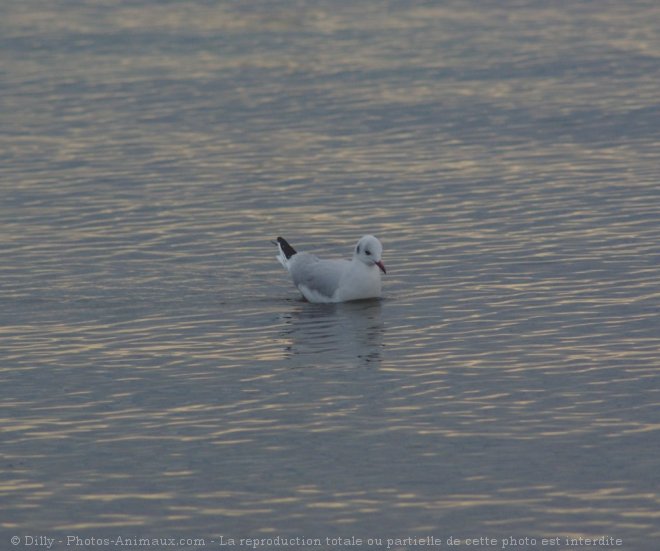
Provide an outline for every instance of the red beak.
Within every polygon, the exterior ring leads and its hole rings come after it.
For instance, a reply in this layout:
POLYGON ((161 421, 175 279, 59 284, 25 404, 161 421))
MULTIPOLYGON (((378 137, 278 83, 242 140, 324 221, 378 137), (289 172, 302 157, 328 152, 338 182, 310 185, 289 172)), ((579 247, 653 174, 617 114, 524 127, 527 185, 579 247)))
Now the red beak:
POLYGON ((378 261, 374 263, 380 268, 380 269, 385 275, 386 273, 386 269, 382 261, 378 261))

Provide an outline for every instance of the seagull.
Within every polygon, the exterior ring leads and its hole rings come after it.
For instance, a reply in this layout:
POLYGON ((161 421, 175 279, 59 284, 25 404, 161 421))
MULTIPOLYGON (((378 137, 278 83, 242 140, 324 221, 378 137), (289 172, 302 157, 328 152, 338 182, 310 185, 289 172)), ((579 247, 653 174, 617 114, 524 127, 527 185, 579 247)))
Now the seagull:
POLYGON ((308 301, 314 303, 333 303, 381 297, 381 270, 385 275, 386 269, 381 259, 382 246, 379 240, 371 235, 365 235, 357 243, 351 260, 322 260, 312 254, 296 251, 282 236, 272 242, 278 246, 279 253, 276 258, 290 273, 294 284, 308 301))

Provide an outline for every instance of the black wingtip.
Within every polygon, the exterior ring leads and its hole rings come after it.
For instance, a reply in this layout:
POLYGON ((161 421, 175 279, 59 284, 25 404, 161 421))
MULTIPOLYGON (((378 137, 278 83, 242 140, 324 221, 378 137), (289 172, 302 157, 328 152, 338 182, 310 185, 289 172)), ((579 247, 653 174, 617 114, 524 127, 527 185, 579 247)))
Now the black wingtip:
POLYGON ((296 250, 283 238, 281 237, 277 237, 277 241, 279 244, 281 248, 287 259, 290 259, 292 256, 296 254, 296 250))

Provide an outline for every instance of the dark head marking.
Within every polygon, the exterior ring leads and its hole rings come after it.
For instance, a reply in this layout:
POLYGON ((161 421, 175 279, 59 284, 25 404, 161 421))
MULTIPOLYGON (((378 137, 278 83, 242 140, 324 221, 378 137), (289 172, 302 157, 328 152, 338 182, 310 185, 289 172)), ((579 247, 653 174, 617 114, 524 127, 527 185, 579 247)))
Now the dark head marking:
POLYGON ((296 254, 296 250, 283 238, 281 237, 277 237, 277 241, 279 244, 281 248, 287 259, 290 259, 292 256, 296 254))

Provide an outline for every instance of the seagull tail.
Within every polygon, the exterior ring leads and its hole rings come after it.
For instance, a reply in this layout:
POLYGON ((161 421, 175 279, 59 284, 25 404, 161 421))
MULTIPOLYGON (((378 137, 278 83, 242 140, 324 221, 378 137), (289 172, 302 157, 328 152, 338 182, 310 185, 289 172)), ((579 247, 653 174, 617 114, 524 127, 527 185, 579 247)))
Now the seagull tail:
POLYGON ((289 269, 289 261, 292 256, 296 254, 297 251, 282 237, 277 237, 277 240, 272 242, 278 246, 278 251, 277 259, 285 268, 289 269))

